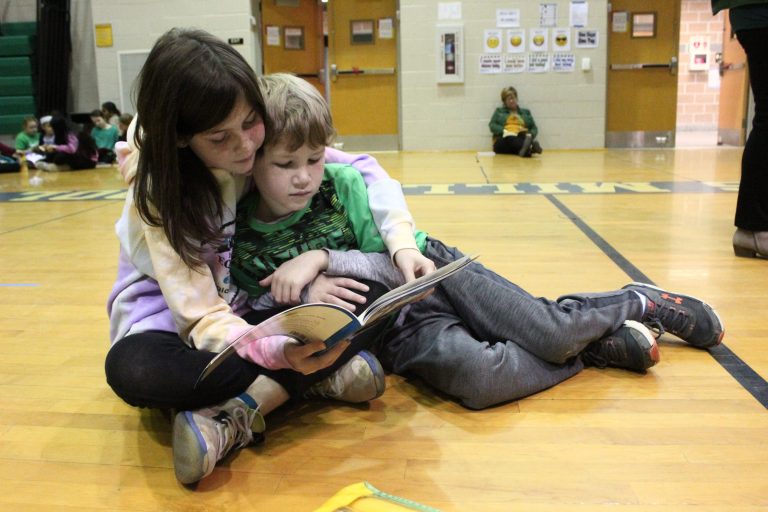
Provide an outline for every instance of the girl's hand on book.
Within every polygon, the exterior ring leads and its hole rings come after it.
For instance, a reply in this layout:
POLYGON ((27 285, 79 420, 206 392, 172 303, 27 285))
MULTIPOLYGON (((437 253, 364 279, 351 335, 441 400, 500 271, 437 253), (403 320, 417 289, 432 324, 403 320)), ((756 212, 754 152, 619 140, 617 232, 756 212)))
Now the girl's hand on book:
POLYGON ((333 364, 350 344, 350 340, 343 340, 324 353, 317 355, 313 355, 319 352, 325 350, 327 346, 322 342, 317 342, 305 344, 287 343, 284 348, 285 357, 295 371, 307 375, 325 368, 333 364))
POLYGON ((329 276, 322 273, 309 285, 308 302, 320 302, 338 305, 352 312, 356 311, 356 306, 352 303, 365 304, 366 300, 364 296, 355 293, 355 291, 367 292, 370 288, 366 285, 351 278, 329 276))
POLYGON ((401 271, 407 283, 417 278, 430 273, 436 270, 435 264, 417 250, 408 248, 397 251, 394 256, 394 260, 398 269, 401 271))
POLYGON ((304 253, 280 265, 277 270, 258 283, 263 287, 269 287, 274 298, 278 304, 290 304, 295 305, 300 303, 301 291, 317 277, 319 273, 326 269, 328 264, 328 253, 323 250, 313 250, 304 253))

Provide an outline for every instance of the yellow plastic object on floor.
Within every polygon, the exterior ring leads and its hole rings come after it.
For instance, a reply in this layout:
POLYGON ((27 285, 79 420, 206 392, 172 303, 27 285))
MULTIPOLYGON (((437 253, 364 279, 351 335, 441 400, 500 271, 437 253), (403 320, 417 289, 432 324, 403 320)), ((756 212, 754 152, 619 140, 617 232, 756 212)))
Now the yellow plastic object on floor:
POLYGON ((409 512, 413 511, 424 512, 441 512, 437 509, 423 505, 407 499, 396 496, 380 491, 368 482, 360 482, 347 486, 338 492, 314 512, 409 512))

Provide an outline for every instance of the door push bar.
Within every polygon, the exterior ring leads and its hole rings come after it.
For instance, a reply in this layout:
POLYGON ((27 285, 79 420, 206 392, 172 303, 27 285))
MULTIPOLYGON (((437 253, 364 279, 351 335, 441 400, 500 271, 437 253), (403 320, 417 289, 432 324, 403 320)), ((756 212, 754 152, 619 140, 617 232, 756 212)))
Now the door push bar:
POLYGON ((349 69, 338 69, 337 64, 331 64, 331 77, 334 79, 340 75, 391 75, 395 74, 395 68, 363 68, 353 67, 349 69))
POLYGON ((644 69, 663 68, 667 68, 670 70, 670 74, 675 74, 678 66, 678 61, 677 57, 672 57, 669 63, 643 63, 621 64, 611 64, 610 69, 613 70, 633 70, 644 69))

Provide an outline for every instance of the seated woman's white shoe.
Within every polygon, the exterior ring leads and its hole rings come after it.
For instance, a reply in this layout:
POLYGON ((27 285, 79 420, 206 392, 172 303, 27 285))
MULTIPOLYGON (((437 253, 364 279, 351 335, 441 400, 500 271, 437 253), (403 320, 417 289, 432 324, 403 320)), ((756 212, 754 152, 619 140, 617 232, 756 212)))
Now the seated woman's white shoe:
POLYGON ((768 258, 768 231, 751 231, 738 228, 733 236, 733 248, 736 256, 754 258, 759 257, 764 258, 768 258))

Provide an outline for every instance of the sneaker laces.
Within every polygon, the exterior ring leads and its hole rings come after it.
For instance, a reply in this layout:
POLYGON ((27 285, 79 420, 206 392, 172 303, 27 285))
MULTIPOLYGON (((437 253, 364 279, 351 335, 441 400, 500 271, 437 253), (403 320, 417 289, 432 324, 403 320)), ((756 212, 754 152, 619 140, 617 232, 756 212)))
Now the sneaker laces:
POLYGON ((216 429, 218 434, 217 438, 218 458, 220 460, 233 448, 241 448, 249 445, 253 440, 253 433, 251 429, 251 425, 258 411, 245 407, 236 407, 229 413, 223 414, 216 418, 216 429))
POLYGON ((606 368, 609 364, 611 360, 618 360, 620 354, 616 345, 611 340, 593 342, 582 354, 582 360, 585 364, 594 366, 598 368, 606 368))
POLYGON ((688 314, 684 309, 667 306, 654 303, 654 308, 652 314, 647 320, 650 328, 657 332, 659 337, 667 331, 675 335, 684 333, 690 322, 688 314))

